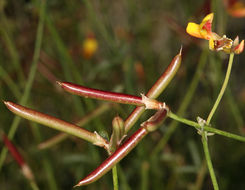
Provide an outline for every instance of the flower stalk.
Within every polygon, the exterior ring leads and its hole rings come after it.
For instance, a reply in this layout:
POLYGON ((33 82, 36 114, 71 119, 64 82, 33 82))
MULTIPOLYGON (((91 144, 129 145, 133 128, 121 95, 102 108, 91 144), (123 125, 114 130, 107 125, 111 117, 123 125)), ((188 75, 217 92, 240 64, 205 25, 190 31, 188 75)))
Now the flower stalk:
POLYGON ((219 104, 223 96, 229 80, 231 72, 233 62, 234 54, 235 53, 231 53, 230 56, 227 70, 226 74, 222 87, 216 100, 215 103, 212 108, 208 116, 207 120, 207 124, 209 124, 219 104))

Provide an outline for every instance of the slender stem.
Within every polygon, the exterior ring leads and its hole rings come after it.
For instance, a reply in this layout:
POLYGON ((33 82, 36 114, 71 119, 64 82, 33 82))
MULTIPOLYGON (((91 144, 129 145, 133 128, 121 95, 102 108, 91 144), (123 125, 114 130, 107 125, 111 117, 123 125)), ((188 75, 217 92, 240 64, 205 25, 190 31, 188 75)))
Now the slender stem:
POLYGON ((18 80, 19 80, 21 84, 25 81, 25 78, 23 70, 20 62, 20 58, 16 47, 14 43, 14 40, 10 30, 9 23, 5 15, 5 13, 6 12, 2 11, 0 13, 0 32, 3 39, 4 40, 8 51, 14 67, 16 71, 18 76, 18 80))
POLYGON ((209 150, 208 147, 207 138, 206 133, 208 132, 203 131, 202 134, 202 142, 204 151, 207 164, 211 178, 213 184, 214 190, 219 190, 218 184, 217 181, 213 167, 212 162, 210 156, 209 150))
POLYGON ((245 137, 234 134, 227 132, 211 127, 208 125, 206 125, 202 127, 196 122, 183 118, 178 116, 172 112, 169 112, 168 114, 168 118, 169 117, 175 120, 185 124, 188 126, 191 126, 197 129, 201 130, 203 129, 205 131, 210 132, 223 136, 237 140, 243 142, 245 142, 245 137))
POLYGON ((213 106, 213 107, 210 112, 207 119, 207 124, 209 124, 219 104, 227 86, 230 76, 232 65, 233 63, 234 53, 231 53, 230 56, 227 70, 224 82, 217 98, 214 105, 213 106))
POLYGON ((113 180, 113 184, 114 190, 118 190, 119 189, 118 186, 118 179, 117 170, 117 166, 116 165, 112 168, 113 180))
POLYGON ((12 92, 15 96, 17 98, 21 97, 21 94, 19 90, 17 85, 16 84, 8 74, 2 66, 0 66, 0 78, 2 78, 2 80, 6 83, 8 87, 12 92))
POLYGON ((39 190, 39 188, 36 183, 35 181, 30 181, 30 185, 33 190, 39 190))

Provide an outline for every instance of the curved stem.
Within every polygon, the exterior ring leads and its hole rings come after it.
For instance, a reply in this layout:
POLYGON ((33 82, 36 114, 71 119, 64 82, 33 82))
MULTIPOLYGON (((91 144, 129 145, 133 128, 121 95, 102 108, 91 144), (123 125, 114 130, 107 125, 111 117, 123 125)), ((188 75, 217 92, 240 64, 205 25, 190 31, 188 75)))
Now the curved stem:
POLYGON ((225 79, 219 94, 216 100, 214 105, 213 106, 213 107, 210 112, 207 119, 207 124, 209 124, 221 100, 221 98, 222 98, 228 83, 230 76, 232 65, 233 63, 234 53, 231 53, 230 55, 229 62, 226 74, 225 79))

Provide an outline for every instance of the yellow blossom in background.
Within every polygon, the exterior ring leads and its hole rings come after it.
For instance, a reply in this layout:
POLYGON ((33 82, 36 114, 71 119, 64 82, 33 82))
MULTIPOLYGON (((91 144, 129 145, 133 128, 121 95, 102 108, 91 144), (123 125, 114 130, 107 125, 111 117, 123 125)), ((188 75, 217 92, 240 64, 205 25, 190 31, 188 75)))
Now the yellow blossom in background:
POLYGON ((239 40, 238 36, 234 41, 232 39, 228 38, 224 35, 222 37, 212 31, 212 23, 214 14, 210 13, 202 20, 201 24, 197 24, 192 22, 189 22, 187 26, 186 31, 189 35, 199 38, 209 40, 209 49, 213 51, 223 51, 226 53, 232 53, 239 54, 243 51, 244 47, 244 41, 243 39, 239 45, 239 40))
POLYGON ((224 0, 224 3, 227 11, 231 16, 240 18, 241 17, 245 17, 245 6, 244 2, 243 2, 236 0, 224 0))
POLYGON ((89 36, 84 40, 83 44, 82 49, 83 56, 88 59, 92 57, 94 55, 98 48, 98 44, 97 41, 94 36, 89 36))

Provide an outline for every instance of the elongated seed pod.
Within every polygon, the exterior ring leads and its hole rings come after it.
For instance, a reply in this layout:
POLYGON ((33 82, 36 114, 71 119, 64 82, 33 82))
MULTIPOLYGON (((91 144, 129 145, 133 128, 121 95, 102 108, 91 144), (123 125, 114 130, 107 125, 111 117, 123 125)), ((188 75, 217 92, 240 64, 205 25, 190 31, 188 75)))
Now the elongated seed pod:
MULTIPOLYGON (((180 51, 173 59, 167 68, 164 72, 151 88, 146 95, 149 98, 155 99, 156 98, 161 94, 173 78, 180 67, 182 58, 181 59, 182 47, 180 51)), ((125 129, 126 133, 130 130, 144 111, 144 108, 142 107, 138 107, 133 110, 133 111, 128 117, 125 122, 125 129)))
POLYGON ((75 187, 89 184, 97 180, 110 170, 113 166, 123 159, 143 138, 150 132, 157 129, 167 116, 168 109, 162 109, 155 113, 155 115, 150 118, 140 126, 143 126, 137 130, 126 142, 122 145, 109 157, 98 167, 88 175, 88 176, 81 180, 79 182, 75 187))
POLYGON ((77 137, 81 138, 90 142, 96 145, 104 147, 106 150, 108 147, 108 142, 103 138, 96 133, 92 133, 88 131, 73 124, 64 121, 49 115, 42 113, 36 111, 11 102, 4 102, 8 109, 17 115, 29 120, 34 121, 41 124, 55 129, 77 137))
POLYGON ((142 102, 142 98, 137 96, 124 94, 123 93, 109 92, 101 90, 93 89, 94 88, 89 88, 79 85, 67 82, 57 82, 64 90, 73 94, 81 96, 88 98, 92 98, 101 100, 114 102, 116 103, 129 104, 139 106, 144 106, 144 103, 142 102))
POLYGON ((78 184, 73 187, 79 186, 86 185, 91 183, 97 180, 110 170, 113 166, 126 156, 145 136, 148 132, 145 128, 140 128, 121 146, 109 157, 97 168, 93 171, 86 177, 84 179, 80 180, 78 184))

